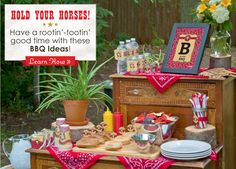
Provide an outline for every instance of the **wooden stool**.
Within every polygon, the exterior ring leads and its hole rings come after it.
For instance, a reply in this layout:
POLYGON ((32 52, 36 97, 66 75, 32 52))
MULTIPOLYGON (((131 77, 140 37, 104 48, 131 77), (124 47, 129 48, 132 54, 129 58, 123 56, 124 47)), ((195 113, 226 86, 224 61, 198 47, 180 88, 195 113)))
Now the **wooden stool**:
POLYGON ((216 128, 213 126, 209 124, 207 124, 207 127, 202 129, 199 129, 192 125, 193 126, 189 126, 185 128, 185 139, 192 140, 196 140, 203 141, 209 143, 212 147, 212 149, 216 147, 217 143, 216 142, 216 128))
POLYGON ((212 56, 210 58, 210 68, 223 68, 227 69, 231 67, 231 55, 227 55, 229 56, 220 57, 216 57, 212 56))

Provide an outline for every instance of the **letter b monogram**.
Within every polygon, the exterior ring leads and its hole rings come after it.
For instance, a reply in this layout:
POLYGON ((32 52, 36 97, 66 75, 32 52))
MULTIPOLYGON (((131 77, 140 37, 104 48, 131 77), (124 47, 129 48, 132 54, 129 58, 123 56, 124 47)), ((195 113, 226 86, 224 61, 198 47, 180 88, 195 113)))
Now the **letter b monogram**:
POLYGON ((181 44, 181 48, 178 54, 183 55, 188 54, 189 53, 190 43, 186 43, 182 42, 181 44))

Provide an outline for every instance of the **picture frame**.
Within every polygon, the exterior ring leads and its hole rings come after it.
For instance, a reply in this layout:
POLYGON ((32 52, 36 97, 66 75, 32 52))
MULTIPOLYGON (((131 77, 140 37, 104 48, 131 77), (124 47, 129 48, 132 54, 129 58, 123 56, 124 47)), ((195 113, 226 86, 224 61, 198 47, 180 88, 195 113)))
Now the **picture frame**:
POLYGON ((198 70, 201 62, 205 47, 205 45, 210 26, 208 25, 210 24, 200 23, 175 23, 172 29, 171 35, 168 44, 166 52, 162 66, 160 71, 166 73, 189 74, 198 74, 198 70))

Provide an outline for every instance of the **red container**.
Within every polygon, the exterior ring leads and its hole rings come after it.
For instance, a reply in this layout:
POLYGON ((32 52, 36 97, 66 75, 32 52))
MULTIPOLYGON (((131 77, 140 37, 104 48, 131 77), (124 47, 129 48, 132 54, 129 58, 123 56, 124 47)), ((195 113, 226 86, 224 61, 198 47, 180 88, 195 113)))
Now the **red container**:
POLYGON ((33 149, 39 149, 43 144, 44 143, 37 140, 32 140, 31 143, 33 149))
POLYGON ((120 132, 119 134, 119 128, 122 127, 123 127, 123 117, 122 113, 117 110, 118 111, 114 112, 113 116, 114 128, 114 132, 116 132, 119 136, 120 132))

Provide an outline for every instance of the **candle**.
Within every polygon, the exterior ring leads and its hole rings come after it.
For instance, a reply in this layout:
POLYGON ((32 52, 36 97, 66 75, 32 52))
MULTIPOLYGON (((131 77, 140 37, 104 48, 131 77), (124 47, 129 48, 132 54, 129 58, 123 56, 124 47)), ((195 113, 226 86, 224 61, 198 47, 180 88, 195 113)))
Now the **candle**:
POLYGON ((59 130, 60 125, 65 124, 66 119, 64 118, 57 118, 56 121, 55 136, 55 140, 54 145, 57 146, 59 145, 59 140, 60 132, 60 128, 59 130))
POLYGON ((59 150, 63 151, 67 150, 71 150, 72 148, 71 135, 70 130, 70 126, 67 124, 63 124, 61 125, 60 126, 60 132, 59 143, 59 147, 58 145, 59 150))
POLYGON ((57 118, 56 121, 56 125, 59 126, 63 124, 64 124, 66 119, 64 118, 57 118))
POLYGON ((59 130, 59 126, 63 124, 65 124, 65 120, 67 119, 63 118, 57 118, 56 121, 56 126, 55 133, 55 137, 59 137, 60 131, 59 130))

